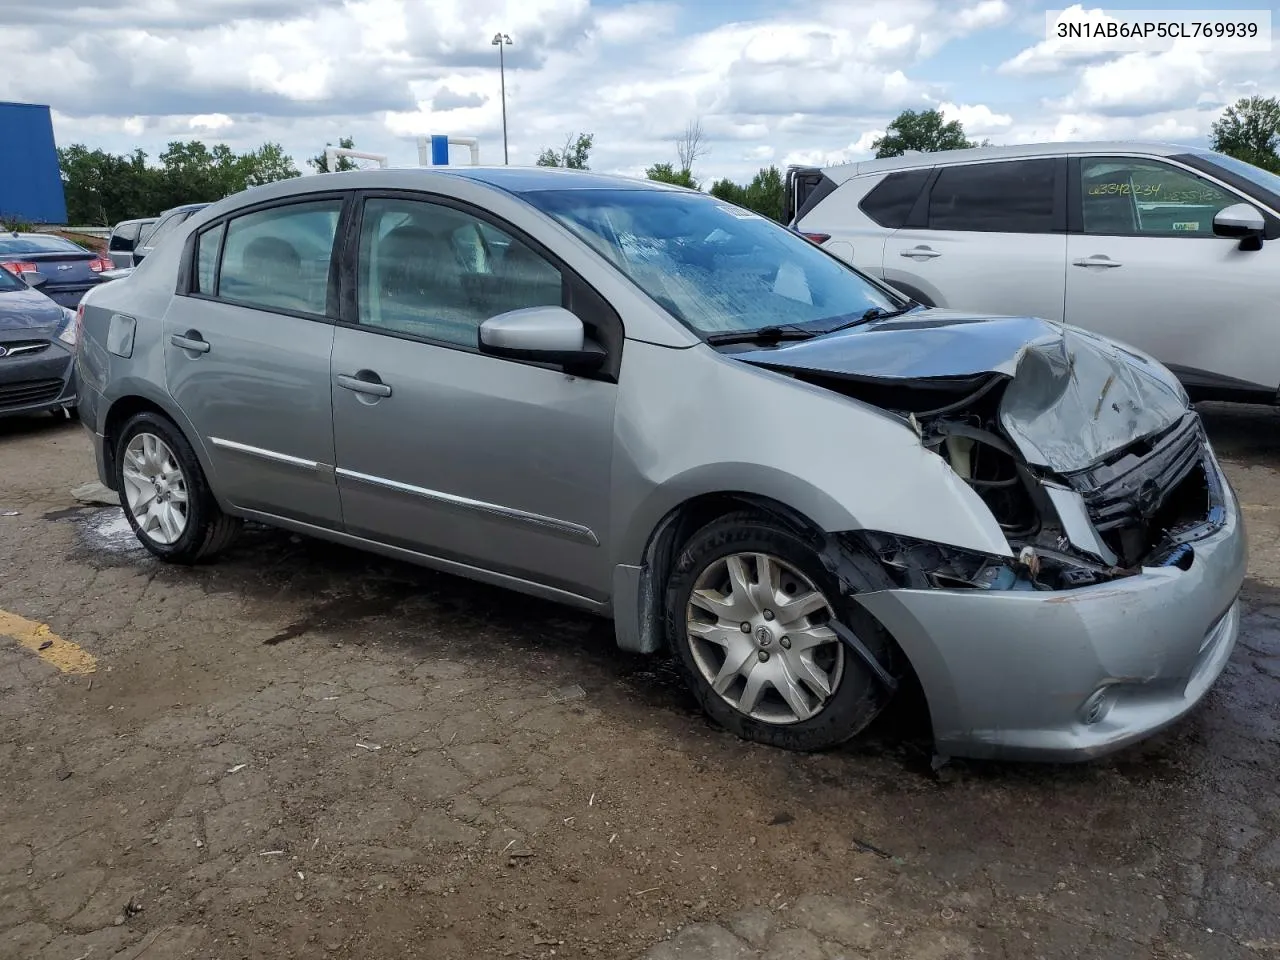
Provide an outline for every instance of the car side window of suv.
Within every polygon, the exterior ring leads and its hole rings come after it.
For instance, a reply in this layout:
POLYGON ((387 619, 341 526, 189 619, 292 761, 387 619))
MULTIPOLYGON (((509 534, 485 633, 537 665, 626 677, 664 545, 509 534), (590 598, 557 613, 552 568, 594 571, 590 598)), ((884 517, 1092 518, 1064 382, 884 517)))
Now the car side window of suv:
POLYGON ((942 167, 931 189, 928 206, 928 228, 934 230, 1036 234, 1055 232, 1058 226, 1055 202, 1061 165, 1056 158, 1046 158, 958 165, 942 167))
MULTIPOLYGON (((227 221, 216 276, 215 296, 220 299, 269 310, 324 316, 328 300, 333 245, 343 201, 340 197, 266 208, 227 221)), ((202 233, 197 241, 197 282, 202 290, 215 280, 208 270, 212 258, 205 252, 217 244, 218 225, 202 233)))
POLYGON ((515 309, 563 305, 565 282, 560 270, 520 240, 466 212, 444 204, 392 198, 372 198, 366 201, 361 224, 357 281, 359 321, 362 325, 456 346, 477 348, 479 326, 489 317, 515 309))
POLYGON ((1080 163, 1080 197, 1083 233, 1091 235, 1213 237, 1213 218, 1221 209, 1239 202, 1239 198, 1213 183, 1182 169, 1158 161, 1124 157, 1083 158, 1080 163))

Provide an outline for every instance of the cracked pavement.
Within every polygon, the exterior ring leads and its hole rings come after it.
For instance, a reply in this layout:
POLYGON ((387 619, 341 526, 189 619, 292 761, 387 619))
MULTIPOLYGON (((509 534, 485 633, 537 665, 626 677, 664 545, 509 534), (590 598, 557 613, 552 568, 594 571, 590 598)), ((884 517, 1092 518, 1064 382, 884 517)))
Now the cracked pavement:
POLYGON ((828 755, 800 756, 743 743, 709 726, 663 662, 617 652, 608 624, 534 600, 272 530, 252 529, 219 564, 191 569, 164 567, 136 546, 117 509, 78 506, 67 491, 94 476, 87 439, 78 425, 43 419, 0 422, 0 513, 1 576, 0 608, 45 624, 98 659, 93 676, 66 676, 16 644, 0 641, 0 959, 337 958, 613 957, 649 960, 1024 957, 1273 957, 1280 953, 1280 497, 1280 411, 1209 404, 1204 416, 1245 508, 1252 546, 1243 637, 1223 679, 1195 715, 1150 742, 1099 763, 1068 767, 955 763, 935 777, 928 748, 906 714, 886 718, 865 742, 828 755))

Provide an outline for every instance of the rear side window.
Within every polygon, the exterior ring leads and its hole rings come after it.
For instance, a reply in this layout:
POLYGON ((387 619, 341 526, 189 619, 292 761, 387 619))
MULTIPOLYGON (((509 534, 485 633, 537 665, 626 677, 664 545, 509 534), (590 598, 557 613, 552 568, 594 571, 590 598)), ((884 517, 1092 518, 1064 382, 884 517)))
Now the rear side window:
MULTIPOLYGON (((216 293, 219 298, 268 309, 324 315, 327 301, 333 244, 342 203, 340 198, 270 208, 232 219, 228 223, 217 275, 216 293)), ((204 274, 203 266, 198 265, 198 274, 204 274)), ((201 237, 212 243, 214 237, 201 237)))
POLYGON ((929 229, 961 231, 1024 233, 1028 234, 1053 232, 1055 228, 1054 202, 1060 165, 1056 158, 1048 158, 944 167, 940 172, 931 191, 928 210, 929 229))
POLYGON ((894 172, 889 174, 863 198, 859 206, 866 215, 882 227, 897 229, 905 225, 908 217, 932 171, 927 169, 894 172))
POLYGON ((154 229, 147 238, 145 245, 154 248, 163 237, 169 233, 192 214, 188 211, 180 211, 158 221, 154 229))
POLYGON ((221 223, 202 232, 197 239, 197 270, 195 292, 211 295, 216 294, 217 266, 219 253, 226 227, 225 223, 221 223))

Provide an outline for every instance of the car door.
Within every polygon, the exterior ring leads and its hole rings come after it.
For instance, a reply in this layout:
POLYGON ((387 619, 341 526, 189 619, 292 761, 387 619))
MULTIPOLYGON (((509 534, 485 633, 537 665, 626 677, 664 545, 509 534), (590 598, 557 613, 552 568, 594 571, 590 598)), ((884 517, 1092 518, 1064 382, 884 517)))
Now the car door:
POLYGON ((917 296, 921 294, 936 306, 975 312, 1032 316, 1059 321, 1063 318, 1066 250, 1065 220, 1066 162, 1064 158, 1034 158, 941 166, 903 227, 892 235, 884 246, 883 275, 886 281, 917 296))
POLYGON ((1256 390, 1273 395, 1280 384, 1280 326, 1275 305, 1280 294, 1280 245, 1266 241, 1260 250, 1243 249, 1240 240, 1214 236, 1213 220, 1218 210, 1250 199, 1171 161, 1131 156, 1082 157, 1071 162, 1073 230, 1068 240, 1066 320, 1136 346, 1174 369, 1188 386, 1210 391, 1256 390))
POLYGON ((557 368, 497 358, 478 352, 478 327, 488 317, 519 308, 561 304, 579 315, 590 332, 612 324, 620 345, 621 323, 606 302, 533 240, 488 215, 443 198, 368 196, 348 250, 356 284, 333 350, 333 404, 337 476, 347 533, 595 600, 607 595, 610 572, 605 560, 616 388, 613 375, 571 376, 557 368))
POLYGON ((324 196, 258 209, 206 227, 194 238, 188 294, 173 298, 164 320, 166 374, 170 394, 195 428, 212 464, 214 491, 239 508, 333 529, 341 528, 340 502, 334 479, 330 363, 339 290, 333 265, 334 240, 344 201, 342 196, 324 196))

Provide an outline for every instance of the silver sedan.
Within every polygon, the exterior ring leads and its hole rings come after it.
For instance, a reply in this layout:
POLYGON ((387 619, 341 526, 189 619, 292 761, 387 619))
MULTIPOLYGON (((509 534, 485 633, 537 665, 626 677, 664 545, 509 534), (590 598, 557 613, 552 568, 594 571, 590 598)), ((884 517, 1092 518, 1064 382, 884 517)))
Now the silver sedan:
POLYGON ((138 538, 155 555, 178 564, 207 560, 230 546, 247 518, 576 606, 612 618, 623 649, 671 653, 709 715, 740 736, 800 751, 832 747, 860 733, 909 679, 924 690, 939 752, 953 755, 1079 759, 1115 749, 1169 724, 1193 707, 1221 672, 1236 639, 1246 543, 1237 504, 1183 390, 1165 368, 1138 352, 1058 322, 927 310, 765 218, 693 191, 583 172, 509 168, 368 171, 300 178, 247 191, 200 210, 166 236, 135 272, 86 296, 78 363, 82 420, 93 435, 102 482, 120 491, 138 538))

